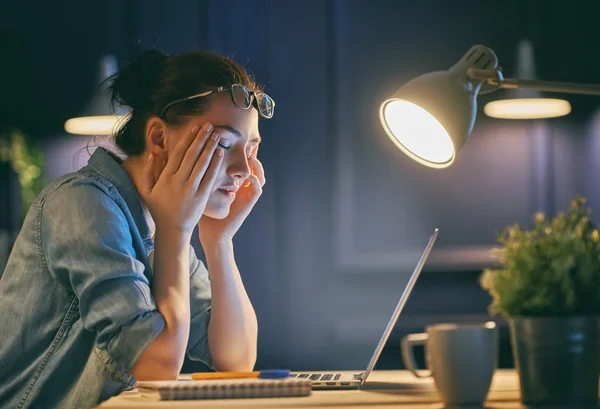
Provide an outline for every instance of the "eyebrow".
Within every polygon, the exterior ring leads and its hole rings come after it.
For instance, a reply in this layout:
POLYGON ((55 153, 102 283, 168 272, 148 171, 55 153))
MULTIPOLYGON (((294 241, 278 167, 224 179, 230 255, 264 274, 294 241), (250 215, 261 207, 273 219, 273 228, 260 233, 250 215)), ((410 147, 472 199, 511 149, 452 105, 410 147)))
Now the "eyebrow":
MULTIPOLYGON (((217 128, 225 130, 233 134, 239 138, 243 137, 242 136, 242 133, 237 129, 231 126, 227 125, 214 125, 215 130, 217 128)), ((261 142, 261 138, 259 137, 255 137, 249 142, 255 142, 259 143, 261 142)))

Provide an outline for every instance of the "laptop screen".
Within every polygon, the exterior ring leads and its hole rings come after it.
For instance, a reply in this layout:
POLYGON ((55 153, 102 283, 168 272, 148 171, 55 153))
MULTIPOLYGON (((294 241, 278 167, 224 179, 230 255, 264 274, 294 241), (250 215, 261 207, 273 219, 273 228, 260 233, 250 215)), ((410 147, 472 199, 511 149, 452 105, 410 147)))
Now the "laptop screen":
POLYGON ((373 355, 361 380, 360 385, 363 385, 369 375, 372 371, 391 333, 418 278, 424 266, 438 235, 439 230, 437 227, 430 237, 428 243, 423 252, 402 294, 394 312, 377 346, 373 355))

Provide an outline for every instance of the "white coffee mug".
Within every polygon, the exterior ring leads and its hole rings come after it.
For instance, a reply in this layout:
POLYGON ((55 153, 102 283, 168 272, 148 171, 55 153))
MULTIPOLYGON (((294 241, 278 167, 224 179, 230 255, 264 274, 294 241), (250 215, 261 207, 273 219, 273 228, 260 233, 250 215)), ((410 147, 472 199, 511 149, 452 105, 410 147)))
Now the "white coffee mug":
POLYGON ((402 339, 401 345, 403 360, 406 367, 417 377, 433 377, 439 395, 446 404, 461 405, 481 405, 485 400, 489 391, 493 375, 497 367, 498 343, 498 334, 495 322, 487 322, 482 324, 436 324, 428 326, 425 333, 409 334, 402 339), (425 345, 427 370, 419 370, 415 362, 413 351, 414 345, 425 345))

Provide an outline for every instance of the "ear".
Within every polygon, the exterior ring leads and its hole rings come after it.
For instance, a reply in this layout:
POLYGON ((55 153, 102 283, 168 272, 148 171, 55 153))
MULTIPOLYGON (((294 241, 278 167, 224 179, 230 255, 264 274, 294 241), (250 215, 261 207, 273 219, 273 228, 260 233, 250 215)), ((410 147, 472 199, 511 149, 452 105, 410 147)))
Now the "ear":
POLYGON ((145 134, 145 140, 148 153, 153 153, 160 162, 167 159, 167 139, 166 141, 167 128, 166 123, 161 119, 157 117, 153 117, 146 123, 145 134))

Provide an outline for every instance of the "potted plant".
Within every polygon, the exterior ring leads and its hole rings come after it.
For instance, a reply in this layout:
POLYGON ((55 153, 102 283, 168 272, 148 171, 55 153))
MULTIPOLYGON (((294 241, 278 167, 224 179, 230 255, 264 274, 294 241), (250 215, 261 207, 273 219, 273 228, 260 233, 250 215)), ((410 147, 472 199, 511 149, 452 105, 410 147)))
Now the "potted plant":
POLYGON ((517 224, 506 227, 498 238, 500 248, 493 250, 501 265, 484 269, 479 284, 492 295, 491 314, 501 314, 509 323, 512 350, 521 385, 521 399, 524 404, 597 404, 600 369, 600 232, 591 219, 591 210, 585 207, 586 200, 582 195, 571 201, 568 212, 561 212, 549 220, 541 212, 535 215, 532 229, 522 229, 517 224))

